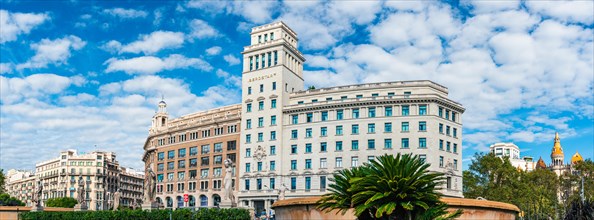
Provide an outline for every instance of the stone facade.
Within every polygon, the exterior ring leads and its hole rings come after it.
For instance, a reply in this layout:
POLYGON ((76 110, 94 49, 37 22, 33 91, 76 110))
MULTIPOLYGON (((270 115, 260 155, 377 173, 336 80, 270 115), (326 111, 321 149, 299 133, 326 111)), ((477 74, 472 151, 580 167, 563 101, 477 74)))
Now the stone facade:
MULTIPOLYGON (((218 206, 222 196, 224 172, 223 161, 228 158, 237 164, 239 160, 238 154, 240 114, 241 105, 235 105, 213 109, 184 116, 174 119, 169 119, 166 109, 166 104, 163 100, 159 105, 159 109, 153 118, 153 123, 144 147, 145 151, 143 158, 145 169, 149 167, 157 174, 156 199, 162 206, 169 208, 192 207, 209 207, 218 206), (188 195, 188 202, 184 202, 184 194, 188 195)), ((238 182, 234 171, 233 186, 238 182)))
POLYGON ((16 198, 25 203, 25 206, 30 206, 34 205, 32 201, 33 197, 33 193, 35 192, 36 182, 36 178, 32 172, 26 171, 9 170, 6 175, 5 184, 6 192, 11 196, 16 198))
POLYGON ((520 148, 516 145, 512 143, 496 143, 490 146, 490 152, 501 158, 508 157, 512 165, 513 166, 520 170, 527 171, 533 171, 536 167, 536 163, 533 159, 533 157, 528 156, 520 157, 520 148))

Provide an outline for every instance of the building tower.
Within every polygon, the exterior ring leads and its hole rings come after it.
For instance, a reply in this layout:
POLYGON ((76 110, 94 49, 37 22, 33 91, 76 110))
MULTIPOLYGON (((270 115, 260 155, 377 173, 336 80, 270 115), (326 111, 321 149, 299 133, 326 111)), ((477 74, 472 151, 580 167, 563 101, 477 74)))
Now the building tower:
POLYGON ((167 105, 163 98, 162 99, 158 104, 158 110, 153 117, 152 121, 152 125, 149 131, 150 135, 158 131, 163 130, 166 128, 168 120, 168 114, 166 109, 167 105))
POLYGON ((565 166, 564 165, 564 155, 563 150, 560 143, 560 139, 558 133, 555 134, 554 144, 551 155, 551 159, 552 163, 550 167, 558 176, 561 175, 564 170, 565 166))
POLYGON ((297 49, 297 34, 282 22, 276 22, 251 29, 251 45, 244 47, 243 53, 242 96, 242 123, 241 142, 242 148, 240 156, 242 162, 239 177, 239 206, 247 206, 254 207, 257 213, 270 212, 270 206, 278 196, 277 190, 283 187, 286 183, 281 174, 282 167, 287 165, 281 163, 281 156, 288 150, 283 148, 282 143, 283 135, 283 107, 289 104, 289 94, 295 92, 303 90, 304 86, 303 73, 304 56, 297 49))

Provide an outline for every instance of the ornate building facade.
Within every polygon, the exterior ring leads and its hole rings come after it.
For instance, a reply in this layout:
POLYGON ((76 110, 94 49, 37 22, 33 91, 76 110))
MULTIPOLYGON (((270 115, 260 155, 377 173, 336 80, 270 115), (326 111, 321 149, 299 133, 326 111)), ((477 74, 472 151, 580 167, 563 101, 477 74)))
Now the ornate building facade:
POLYGON ((565 157, 563 149, 560 142, 560 138, 557 132, 555 135, 553 147, 551 151, 551 163, 547 167, 544 161, 540 157, 537 163, 537 167, 544 169, 548 168, 554 172, 559 176, 563 175, 564 173, 573 171, 573 166, 578 162, 583 160, 582 156, 577 152, 572 156, 569 163, 565 163, 565 157))
MULTIPOLYGON (((145 164, 156 170, 160 164, 179 163, 175 157, 158 161, 158 153, 177 152, 180 144, 187 143, 187 147, 200 145, 188 140, 178 142, 180 134, 189 134, 192 130, 198 132, 198 138, 202 140, 203 129, 210 130, 236 124, 236 133, 229 134, 229 140, 237 140, 237 200, 239 206, 255 207, 257 213, 269 212, 271 204, 281 195, 287 198, 321 195, 325 193, 333 173, 341 169, 362 165, 378 156, 386 154, 409 153, 417 155, 431 165, 430 170, 447 174, 447 178, 442 191, 446 196, 462 197, 462 115, 465 110, 462 105, 448 98, 448 88, 428 80, 372 83, 305 90, 303 67, 305 59, 299 50, 297 34, 282 21, 253 28, 250 35, 250 44, 243 50, 242 95, 241 104, 222 108, 234 111, 216 109, 197 113, 200 117, 189 115, 170 121, 165 113, 156 112, 145 146, 145 164), (218 114, 217 119, 206 116, 199 122, 202 115, 218 114)), ((183 188, 178 194, 161 192, 158 197, 176 196, 185 193, 196 196, 207 193, 189 191, 183 188)), ((169 171, 161 171, 162 175, 177 172, 174 167, 169 171)), ((174 178, 161 184, 178 184, 174 178)), ((203 143, 212 145, 216 140, 203 143)), ((204 180, 213 181, 208 176, 204 180)))
POLYGON ((509 158, 512 165, 513 166, 520 170, 527 171, 533 171, 536 167, 536 162, 533 161, 533 157, 529 156, 520 157, 520 148, 516 145, 512 143, 496 143, 492 145, 491 144, 490 149, 491 153, 495 154, 496 156, 501 158, 505 157, 509 158))

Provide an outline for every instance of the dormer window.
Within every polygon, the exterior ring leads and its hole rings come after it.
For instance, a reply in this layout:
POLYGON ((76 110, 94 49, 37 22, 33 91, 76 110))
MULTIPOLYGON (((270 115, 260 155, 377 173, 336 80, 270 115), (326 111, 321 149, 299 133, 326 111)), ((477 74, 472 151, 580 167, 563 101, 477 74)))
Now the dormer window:
POLYGON ((161 122, 161 126, 165 126, 165 123, 166 119, 164 118, 162 118, 161 122))

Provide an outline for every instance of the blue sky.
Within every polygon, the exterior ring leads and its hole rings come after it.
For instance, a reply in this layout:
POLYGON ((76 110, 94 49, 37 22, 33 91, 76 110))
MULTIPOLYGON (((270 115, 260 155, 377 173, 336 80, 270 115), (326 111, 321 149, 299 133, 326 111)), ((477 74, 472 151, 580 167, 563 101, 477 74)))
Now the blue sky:
POLYGON ((549 164, 554 132, 559 132, 567 159, 578 150, 587 159, 594 155, 594 46, 593 41, 594 3, 590 1, 560 2, 546 1, 451 1, 445 2, 361 1, 334 2, 318 1, 278 2, 150 1, 146 2, 92 1, 3 1, 0 7, 0 168, 33 169, 35 163, 55 157, 60 150, 71 149, 88 152, 98 149, 116 152, 122 166, 141 168, 142 147, 160 96, 165 95, 170 114, 174 117, 214 107, 238 103, 240 99, 241 51, 249 42, 249 32, 251 27, 281 19, 299 34, 300 48, 307 60, 304 66, 306 85, 324 87, 368 82, 429 79, 448 87, 451 99, 463 104, 467 110, 463 116, 463 156, 465 168, 475 152, 483 152, 494 142, 514 142, 523 149, 522 155, 541 156, 549 164))

